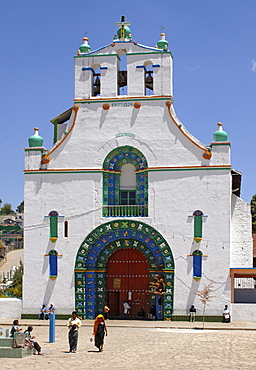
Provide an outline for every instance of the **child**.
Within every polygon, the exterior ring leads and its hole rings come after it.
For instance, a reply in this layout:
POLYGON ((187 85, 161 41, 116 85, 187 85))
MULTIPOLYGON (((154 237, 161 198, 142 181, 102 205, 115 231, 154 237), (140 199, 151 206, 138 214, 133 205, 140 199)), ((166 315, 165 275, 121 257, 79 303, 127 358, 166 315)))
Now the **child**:
POLYGON ((18 320, 14 320, 13 323, 13 325, 10 332, 10 337, 14 338, 12 337, 14 337, 14 333, 16 332, 20 332, 22 329, 18 327, 19 323, 18 320))
POLYGON ((26 340, 26 344, 32 348, 34 347, 35 349, 38 353, 38 355, 42 355, 41 350, 41 346, 36 342, 32 340, 33 338, 34 340, 35 336, 31 336, 31 331, 32 333, 33 328, 32 326, 28 326, 27 330, 24 333, 26 337, 25 340, 26 340))

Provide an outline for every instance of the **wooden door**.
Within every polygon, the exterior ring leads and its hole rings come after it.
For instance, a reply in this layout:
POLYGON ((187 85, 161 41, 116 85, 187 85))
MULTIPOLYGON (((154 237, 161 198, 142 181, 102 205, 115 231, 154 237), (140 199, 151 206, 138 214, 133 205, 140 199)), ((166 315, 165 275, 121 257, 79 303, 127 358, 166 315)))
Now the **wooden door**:
POLYGON ((149 282, 148 263, 146 257, 139 251, 135 249, 130 249, 121 249, 113 253, 110 257, 107 264, 106 285, 108 301, 108 305, 111 310, 109 314, 110 317, 123 317, 123 303, 128 300, 128 302, 131 307, 129 314, 129 318, 136 318, 139 310, 142 308, 148 313, 149 301, 149 296, 148 292, 149 288, 149 282), (117 311, 117 305, 119 309, 117 311))

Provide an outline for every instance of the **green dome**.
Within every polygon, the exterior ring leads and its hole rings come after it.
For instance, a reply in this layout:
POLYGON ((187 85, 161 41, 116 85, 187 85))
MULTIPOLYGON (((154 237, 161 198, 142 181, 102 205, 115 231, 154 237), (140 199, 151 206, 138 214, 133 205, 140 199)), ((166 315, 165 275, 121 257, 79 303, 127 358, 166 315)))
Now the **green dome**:
POLYGON ((42 147, 43 145, 43 139, 40 135, 39 137, 38 131, 38 128, 33 129, 35 130, 34 135, 30 136, 28 140, 29 144, 29 147, 42 147))
POLYGON ((122 27, 119 27, 118 31, 117 32, 118 37, 121 38, 127 38, 131 39, 131 31, 129 27, 128 26, 124 26, 124 37, 122 37, 121 30, 122 32, 122 27))
POLYGON ((90 51, 90 47, 88 43, 88 38, 86 37, 83 38, 83 43, 79 48, 80 52, 82 53, 86 53, 90 51))
POLYGON ((169 44, 167 40, 165 38, 165 34, 163 33, 159 36, 161 37, 159 41, 158 40, 157 45, 158 49, 166 49, 168 48, 168 44, 169 44))
POLYGON ((224 130, 223 132, 222 125, 223 124, 219 123, 216 125, 218 126, 218 130, 213 134, 214 141, 227 141, 228 135, 224 130))

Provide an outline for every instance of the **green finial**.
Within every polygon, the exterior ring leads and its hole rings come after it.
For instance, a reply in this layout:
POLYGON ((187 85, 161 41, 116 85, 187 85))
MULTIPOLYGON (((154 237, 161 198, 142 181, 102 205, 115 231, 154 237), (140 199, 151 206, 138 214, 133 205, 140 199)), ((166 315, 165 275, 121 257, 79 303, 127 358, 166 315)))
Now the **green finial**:
POLYGON ((38 130, 38 128, 37 127, 33 129, 35 130, 34 132, 34 136, 33 134, 30 138, 29 136, 28 143, 29 141, 29 147, 42 147, 43 143, 43 139, 40 135, 39 137, 38 130))
POLYGON ((90 47, 88 43, 88 39, 89 38, 85 37, 83 39, 83 44, 79 47, 79 51, 82 53, 86 53, 90 51, 90 47))
POLYGON ((218 130, 213 134, 214 141, 227 141, 228 135, 224 130, 223 132, 222 123, 219 122, 217 125, 218 126, 218 130))
POLYGON ((160 39, 157 43, 157 47, 158 49, 167 50, 168 48, 168 44, 169 44, 167 40, 165 38, 166 34, 165 36, 165 33, 161 33, 160 35, 160 39))

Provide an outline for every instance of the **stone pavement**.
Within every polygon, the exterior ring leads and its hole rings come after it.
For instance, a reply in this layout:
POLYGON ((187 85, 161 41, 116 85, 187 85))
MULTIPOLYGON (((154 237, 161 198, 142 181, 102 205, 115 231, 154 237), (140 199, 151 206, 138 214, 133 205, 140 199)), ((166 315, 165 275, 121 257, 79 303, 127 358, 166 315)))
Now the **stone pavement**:
MULTIPOLYGON (((109 369, 114 370, 123 369, 127 370, 138 369, 187 369, 191 370, 212 369, 256 369, 256 323, 232 323, 228 324, 212 323, 206 323, 205 330, 197 329, 203 323, 131 321, 107 320, 109 334, 105 339, 104 353, 99 353, 89 340, 92 330, 93 321, 85 320, 79 334, 78 353, 68 353, 67 330, 64 321, 57 320, 56 325, 56 343, 48 343, 49 330, 48 321, 26 320, 20 320, 20 325, 24 330, 28 324, 35 326, 33 333, 42 347, 44 356, 33 356, 21 359, 2 359, 0 369, 13 369, 17 367, 39 369, 97 369, 109 369)), ((0 319, 0 327, 10 326, 11 320, 0 319)))

